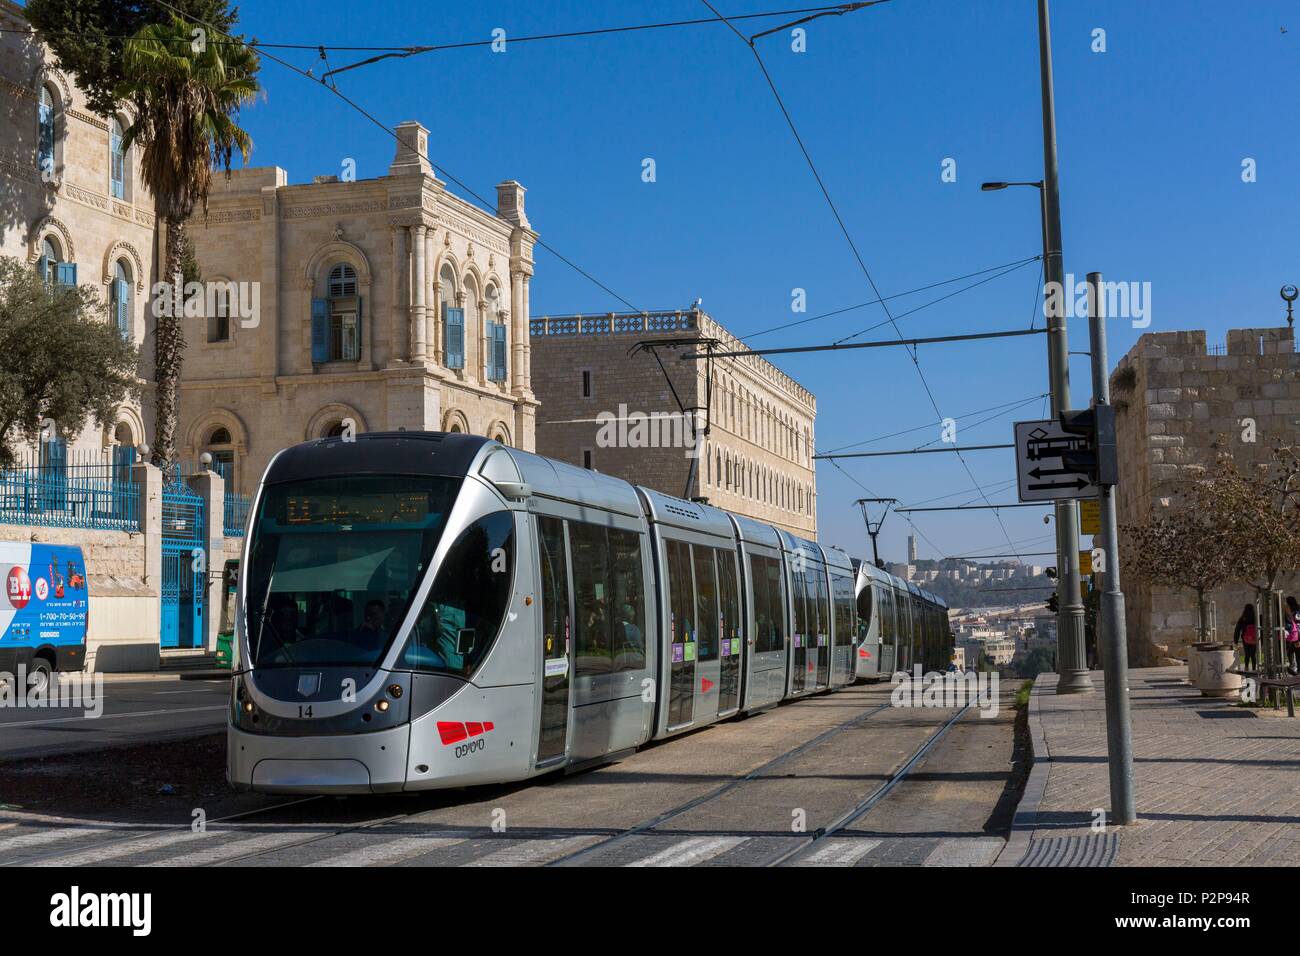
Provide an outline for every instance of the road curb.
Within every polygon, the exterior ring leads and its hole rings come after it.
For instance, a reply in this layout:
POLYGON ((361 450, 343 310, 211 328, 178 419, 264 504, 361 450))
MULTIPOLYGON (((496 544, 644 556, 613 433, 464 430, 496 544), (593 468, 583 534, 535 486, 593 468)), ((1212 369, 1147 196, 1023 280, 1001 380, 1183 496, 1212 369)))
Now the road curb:
POLYGON ((1051 767, 1051 758, 1040 718, 1040 696, 1049 682, 1054 688, 1057 675, 1044 672, 1035 679, 1028 704, 1028 722, 1033 764, 1015 814, 1008 841, 992 866, 999 867, 1017 866, 1030 850, 1030 844, 1037 822, 1038 808, 1045 794, 1051 767))

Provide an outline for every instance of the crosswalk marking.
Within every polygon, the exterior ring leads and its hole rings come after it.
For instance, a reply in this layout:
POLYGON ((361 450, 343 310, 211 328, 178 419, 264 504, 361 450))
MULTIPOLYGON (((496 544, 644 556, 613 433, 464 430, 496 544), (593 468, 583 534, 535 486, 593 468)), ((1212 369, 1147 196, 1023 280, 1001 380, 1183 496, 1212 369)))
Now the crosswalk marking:
POLYGON ((797 861, 804 865, 838 865, 843 866, 852 865, 882 843, 880 839, 853 839, 851 840, 833 840, 827 845, 818 850, 802 861, 797 861))
POLYGON ((42 867, 87 866, 122 857, 167 847, 211 835, 209 832, 194 832, 187 828, 180 828, 152 836, 142 835, 138 838, 129 838, 77 852, 40 861, 33 865, 42 867))
POLYGON ((578 850, 599 841, 602 837, 594 835, 586 835, 566 838, 547 838, 522 840, 465 865, 472 866, 509 866, 526 865, 550 858, 556 858, 578 850))
POLYGON ((701 837, 687 839, 643 859, 627 864, 628 866, 651 867, 691 866, 720 855, 746 841, 749 837, 721 837, 715 838, 701 837))
POLYGON ((339 867, 370 866, 382 864, 390 864, 437 849, 445 848, 464 842, 464 838, 408 837, 365 847, 312 863, 312 867, 339 867))
POLYGON ((0 839, 0 853, 48 843, 58 842, 80 836, 90 836, 110 832, 107 828, 84 826, 36 830, 0 839))

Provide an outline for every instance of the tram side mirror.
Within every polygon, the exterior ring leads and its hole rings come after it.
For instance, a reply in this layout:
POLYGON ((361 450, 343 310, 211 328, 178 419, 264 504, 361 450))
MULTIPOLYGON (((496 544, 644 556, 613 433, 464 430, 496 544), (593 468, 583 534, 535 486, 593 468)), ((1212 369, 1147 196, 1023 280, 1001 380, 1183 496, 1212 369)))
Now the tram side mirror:
POLYGON ((461 656, 469 655, 473 651, 476 639, 476 633, 475 629, 469 628, 463 628, 458 630, 456 649, 456 653, 461 656))

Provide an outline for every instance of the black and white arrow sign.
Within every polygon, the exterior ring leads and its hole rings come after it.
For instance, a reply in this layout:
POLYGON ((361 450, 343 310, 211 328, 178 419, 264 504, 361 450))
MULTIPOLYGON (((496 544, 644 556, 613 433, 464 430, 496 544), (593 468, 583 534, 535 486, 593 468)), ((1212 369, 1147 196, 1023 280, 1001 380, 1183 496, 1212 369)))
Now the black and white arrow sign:
POLYGON ((1078 450, 1082 441, 1079 437, 1065 432, 1055 419, 1015 423, 1016 458, 1019 499, 1024 502, 1045 501, 1096 497, 1099 489, 1088 477, 1064 466, 1061 456, 1062 452, 1078 450))

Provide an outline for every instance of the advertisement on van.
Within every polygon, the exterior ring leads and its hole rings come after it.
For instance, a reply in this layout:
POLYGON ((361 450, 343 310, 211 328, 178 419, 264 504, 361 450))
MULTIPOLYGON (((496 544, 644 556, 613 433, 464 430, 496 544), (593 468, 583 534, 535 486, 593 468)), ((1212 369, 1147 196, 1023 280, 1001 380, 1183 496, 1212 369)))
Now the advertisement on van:
POLYGON ((55 545, 38 543, 0 542, 0 572, 4 577, 4 598, 0 600, 0 670, 12 672, 21 664, 31 668, 33 659, 44 660, 57 671, 80 670, 84 667, 88 609, 88 591, 86 570, 81 548, 74 545, 55 545))

